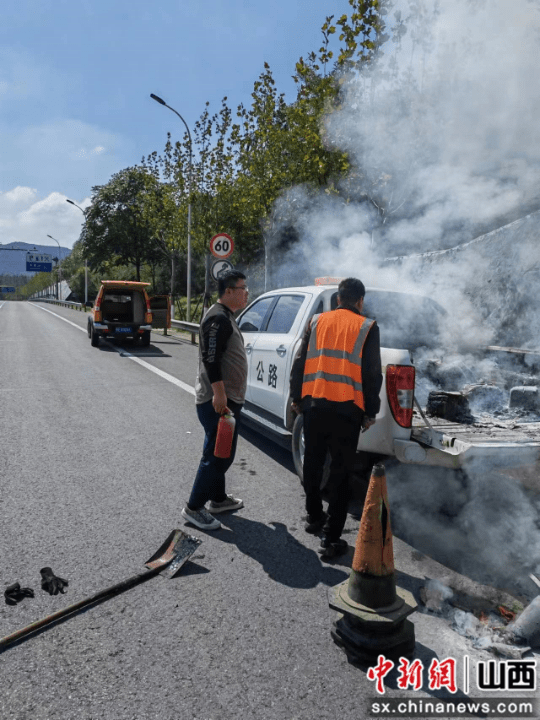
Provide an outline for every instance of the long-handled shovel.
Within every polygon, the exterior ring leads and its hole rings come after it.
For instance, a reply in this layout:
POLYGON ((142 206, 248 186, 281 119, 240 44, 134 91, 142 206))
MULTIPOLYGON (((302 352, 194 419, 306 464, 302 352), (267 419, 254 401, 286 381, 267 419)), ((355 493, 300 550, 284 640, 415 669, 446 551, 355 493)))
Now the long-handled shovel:
POLYGON ((164 573, 171 579, 195 551, 202 541, 194 536, 187 535, 183 531, 176 529, 171 533, 159 549, 145 564, 147 571, 133 576, 121 582, 114 585, 31 624, 5 637, 0 640, 0 652, 13 643, 47 626, 57 622, 89 606, 119 594, 145 581, 158 574, 166 568, 164 573))

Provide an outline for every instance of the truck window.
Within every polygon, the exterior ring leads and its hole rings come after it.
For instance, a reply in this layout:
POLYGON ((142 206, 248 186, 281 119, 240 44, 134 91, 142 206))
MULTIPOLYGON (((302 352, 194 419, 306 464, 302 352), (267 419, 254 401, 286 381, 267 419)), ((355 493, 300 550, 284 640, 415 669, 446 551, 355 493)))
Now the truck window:
POLYGON ((323 300, 321 299, 316 308, 311 316, 323 313, 324 309, 323 300))
POLYGON ((304 300, 304 296, 298 295, 282 295, 278 300, 273 310, 266 328, 266 332, 271 333, 288 333, 293 325, 299 310, 304 300))
POLYGON ((368 317, 376 320, 379 326, 381 343, 383 347, 403 348, 413 350, 421 346, 432 348, 437 348, 440 342, 439 335, 446 311, 436 302, 429 298, 406 293, 390 291, 371 291, 366 292, 363 313, 368 317))
POLYGON ((275 297, 267 297, 255 302, 242 316, 240 320, 240 329, 243 333, 248 332, 258 332, 262 326, 264 320, 270 307, 275 301, 275 297))
MULTIPOLYGON (((401 348, 413 350, 421 346, 436 348, 439 344, 440 328, 446 312, 437 302, 427 297, 394 291, 377 290, 367 288, 362 313, 367 317, 376 320, 380 330, 380 338, 382 347, 401 348)), ((331 310, 337 308, 337 291, 331 295, 331 310)))

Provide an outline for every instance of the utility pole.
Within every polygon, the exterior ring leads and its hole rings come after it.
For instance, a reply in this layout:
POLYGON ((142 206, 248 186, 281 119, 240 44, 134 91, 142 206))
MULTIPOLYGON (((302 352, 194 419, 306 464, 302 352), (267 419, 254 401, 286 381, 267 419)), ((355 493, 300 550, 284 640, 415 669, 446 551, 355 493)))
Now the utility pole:
POLYGON ((60 251, 61 249, 59 241, 53 237, 49 235, 46 236, 52 239, 58 244, 59 250, 59 254, 57 265, 58 271, 57 280, 56 287, 57 285, 56 292, 57 300, 59 300, 60 299, 59 294, 59 288, 61 285, 62 280, 61 273, 61 268, 60 263, 61 259, 60 255, 61 255, 60 251))
MULTIPOLYGON (((88 266, 86 258, 85 261, 85 301, 84 299, 85 305, 85 309, 88 301, 88 266)), ((78 205, 70 199, 66 199, 66 203, 67 202, 80 209, 86 220, 86 214, 84 210, 78 205)))
MULTIPOLYGON (((191 319, 191 196, 192 174, 192 140, 189 128, 185 120, 175 109, 171 107, 161 98, 154 94, 150 94, 150 97, 176 114, 184 124, 187 131, 189 142, 189 176, 188 191, 189 195, 188 210, 187 233, 187 305, 186 318, 189 323, 191 319)), ((174 251, 173 253, 173 264, 174 262, 174 251)))

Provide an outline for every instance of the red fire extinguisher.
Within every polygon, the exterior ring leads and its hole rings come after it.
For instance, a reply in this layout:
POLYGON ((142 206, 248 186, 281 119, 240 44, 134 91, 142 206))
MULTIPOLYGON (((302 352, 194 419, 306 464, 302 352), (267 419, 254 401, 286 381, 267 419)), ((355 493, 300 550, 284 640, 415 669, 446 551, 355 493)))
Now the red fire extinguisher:
POLYGON ((218 427, 214 452, 215 457, 226 459, 230 457, 232 449, 232 445, 236 421, 232 414, 227 413, 221 416, 218 423, 218 427))

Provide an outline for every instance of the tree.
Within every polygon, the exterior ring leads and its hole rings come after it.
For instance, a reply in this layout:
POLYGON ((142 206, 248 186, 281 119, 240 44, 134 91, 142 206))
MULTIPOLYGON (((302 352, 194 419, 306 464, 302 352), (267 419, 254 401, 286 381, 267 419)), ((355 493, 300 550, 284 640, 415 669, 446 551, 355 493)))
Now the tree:
POLYGON ((62 273, 72 292, 78 297, 80 301, 84 301, 85 295, 85 276, 87 272, 88 278, 87 292, 89 300, 93 299, 97 294, 100 282, 100 278, 92 271, 85 266, 84 250, 83 241, 80 239, 75 242, 71 253, 62 261, 62 273))
POLYGON ((161 258, 161 251, 156 242, 160 227, 150 209, 159 203, 163 192, 159 182, 152 174, 139 167, 131 167, 116 173, 106 185, 93 187, 92 203, 86 213, 86 221, 81 234, 84 256, 95 269, 102 270, 107 264, 117 267, 124 265, 133 265, 135 269, 135 279, 140 281, 141 267, 144 263, 155 264, 161 258))

